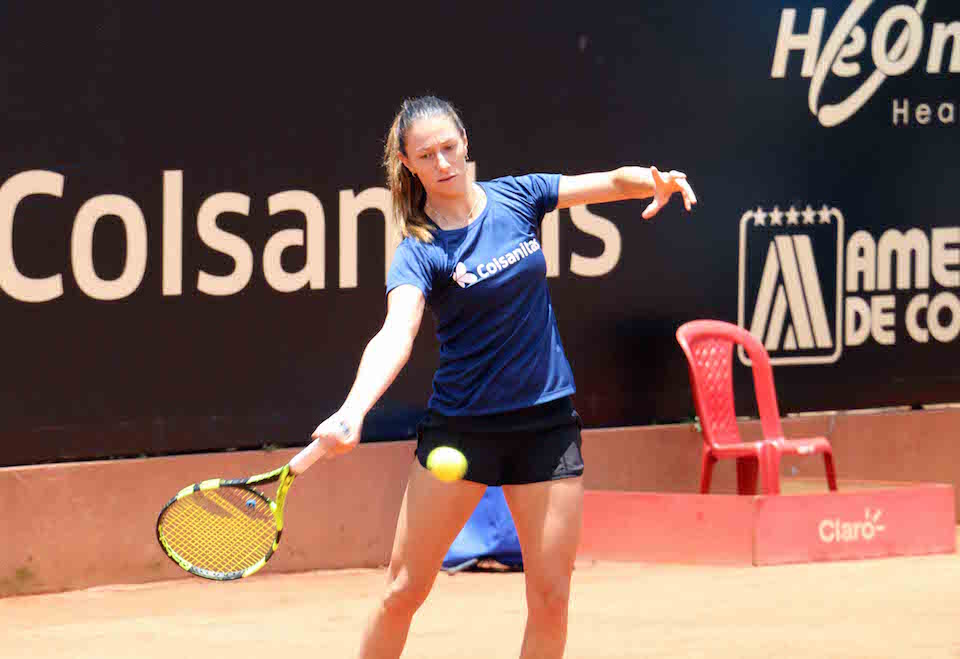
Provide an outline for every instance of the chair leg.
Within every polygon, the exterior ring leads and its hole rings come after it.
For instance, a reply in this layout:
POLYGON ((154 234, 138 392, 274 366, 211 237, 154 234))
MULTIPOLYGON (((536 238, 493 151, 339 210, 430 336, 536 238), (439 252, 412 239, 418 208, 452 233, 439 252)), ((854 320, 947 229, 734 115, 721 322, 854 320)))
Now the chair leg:
POLYGON ((736 459, 737 479, 737 490, 739 495, 754 495, 757 491, 757 485, 759 466, 759 461, 758 457, 742 457, 736 459))
POLYGON ((776 495, 780 494, 780 468, 781 452, 771 443, 764 443, 761 452, 761 460, 762 466, 761 473, 763 493, 770 495, 776 495))
POLYGON ((835 491, 838 489, 835 469, 832 454, 829 452, 824 452, 824 459, 826 475, 828 486, 831 491, 835 491))
POLYGON ((707 494, 709 491, 712 479, 712 473, 714 465, 716 461, 708 452, 704 451, 703 455, 700 490, 702 494, 707 494))

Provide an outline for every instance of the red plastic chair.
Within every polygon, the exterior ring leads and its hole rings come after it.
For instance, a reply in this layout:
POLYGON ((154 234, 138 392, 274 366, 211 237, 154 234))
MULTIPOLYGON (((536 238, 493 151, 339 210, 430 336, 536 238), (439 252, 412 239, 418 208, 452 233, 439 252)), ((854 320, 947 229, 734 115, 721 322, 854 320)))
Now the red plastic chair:
POLYGON ((837 486, 831 446, 826 438, 785 439, 782 431, 771 365, 767 351, 757 339, 745 329, 729 323, 710 320, 695 320, 682 325, 675 334, 687 358, 694 404, 701 423, 704 443, 701 483, 701 493, 708 493, 714 464, 721 459, 737 459, 738 494, 756 494, 758 470, 763 494, 780 494, 779 466, 782 454, 808 455, 823 454, 829 490, 836 490, 837 486), (752 363, 755 390, 764 440, 756 442, 742 442, 735 417, 732 366, 734 344, 743 345, 752 363))

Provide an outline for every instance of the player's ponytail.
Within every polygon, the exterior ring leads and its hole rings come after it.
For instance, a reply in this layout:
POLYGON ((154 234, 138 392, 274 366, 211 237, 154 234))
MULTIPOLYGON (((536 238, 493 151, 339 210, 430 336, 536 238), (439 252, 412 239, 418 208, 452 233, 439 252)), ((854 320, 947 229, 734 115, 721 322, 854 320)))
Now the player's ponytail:
POLYGON ((409 127, 417 120, 434 116, 444 116, 450 119, 465 138, 465 129, 459 115, 450 103, 432 96, 424 96, 404 101, 391 126, 386 139, 383 163, 386 170, 387 183, 391 193, 394 219, 403 237, 413 237, 424 242, 432 242, 433 238, 432 224, 428 219, 425 213, 426 192, 422 184, 400 160, 400 154, 406 155, 406 137, 409 127))

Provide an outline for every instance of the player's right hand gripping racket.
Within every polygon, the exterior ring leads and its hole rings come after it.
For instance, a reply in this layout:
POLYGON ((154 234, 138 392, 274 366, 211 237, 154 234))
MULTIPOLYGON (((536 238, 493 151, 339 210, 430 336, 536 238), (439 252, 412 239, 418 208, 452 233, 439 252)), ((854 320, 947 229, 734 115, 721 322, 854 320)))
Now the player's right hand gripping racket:
MULTIPOLYGON (((297 474, 301 474, 323 455, 318 439, 291 458, 288 464, 269 472, 240 479, 210 479, 182 488, 161 510, 157 522, 157 539, 167 555, 179 566, 191 574, 208 579, 223 581, 244 578, 256 573, 273 556, 279 545, 284 524, 284 508, 287 494, 297 474), (275 500, 254 487, 279 482, 275 500)), ((349 428, 341 422, 343 434, 349 434, 349 428)))

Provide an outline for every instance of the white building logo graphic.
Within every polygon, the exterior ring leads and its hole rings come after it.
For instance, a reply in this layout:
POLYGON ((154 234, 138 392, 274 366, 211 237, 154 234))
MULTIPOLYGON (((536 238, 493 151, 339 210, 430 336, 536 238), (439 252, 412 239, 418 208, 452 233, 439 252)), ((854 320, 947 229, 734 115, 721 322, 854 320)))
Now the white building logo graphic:
MULTIPOLYGON (((760 207, 742 213, 739 234, 738 324, 757 336, 769 353, 773 364, 790 365, 835 363, 844 351, 869 343, 891 347, 905 340, 920 344, 951 344, 960 337, 960 226, 936 226, 880 229, 874 233, 860 228, 846 238, 844 216, 839 209, 825 205, 816 210, 808 204, 801 212, 793 204, 785 211, 760 207)), ((741 363, 751 365, 743 348, 737 349, 741 363)))
MULTIPOLYGON (((777 206, 768 211, 761 207, 746 212, 741 216, 738 307, 738 324, 746 328, 763 343, 775 364, 811 364, 836 362, 842 351, 841 323, 844 219, 839 209, 823 206, 818 212, 808 205, 800 212, 793 205, 785 212, 777 206), (821 244, 822 263, 817 263, 815 244, 821 244)), ((749 365, 749 359, 742 347, 738 350, 742 363, 749 365)))

